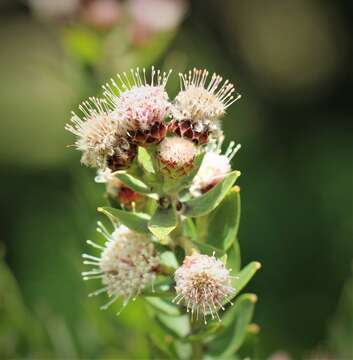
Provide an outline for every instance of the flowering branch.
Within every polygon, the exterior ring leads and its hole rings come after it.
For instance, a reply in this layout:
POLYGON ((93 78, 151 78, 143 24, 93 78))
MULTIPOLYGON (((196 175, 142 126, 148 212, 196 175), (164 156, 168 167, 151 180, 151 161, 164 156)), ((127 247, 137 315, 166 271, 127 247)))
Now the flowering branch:
POLYGON ((92 267, 83 273, 84 280, 99 279, 103 286, 89 295, 95 296, 105 292, 110 300, 100 308, 106 309, 119 298, 123 299, 123 307, 138 296, 143 296, 154 325, 148 335, 154 357, 201 359, 205 352, 215 358, 228 358, 236 353, 246 338, 257 297, 251 293, 237 296, 260 267, 259 262, 253 262, 241 269, 239 244, 237 239, 240 217, 240 188, 233 185, 240 175, 240 171, 232 171, 230 162, 240 147, 231 142, 223 155, 220 149, 224 139, 220 121, 229 106, 240 98, 229 81, 213 73, 208 83, 208 71, 195 69, 185 74, 180 74, 181 89, 174 101, 170 101, 165 88, 171 72, 163 73, 153 68, 149 81, 145 70, 131 70, 130 74, 123 73, 104 86, 104 98, 91 98, 80 105, 82 118, 73 112, 71 123, 65 128, 77 136, 75 147, 82 152, 81 163, 98 169, 96 181, 105 184, 110 206, 97 209, 109 218, 114 228, 112 233, 99 222, 98 231, 106 240, 104 244, 86 241, 97 251, 96 255, 84 254, 84 264, 92 267), (166 333, 171 346, 165 346, 166 333))

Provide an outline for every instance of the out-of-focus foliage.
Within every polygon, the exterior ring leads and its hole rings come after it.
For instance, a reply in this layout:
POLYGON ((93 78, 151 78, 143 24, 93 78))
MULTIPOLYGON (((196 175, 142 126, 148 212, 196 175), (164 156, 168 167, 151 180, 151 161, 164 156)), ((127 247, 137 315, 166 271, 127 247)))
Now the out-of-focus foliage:
MULTIPOLYGON (((2 260, 0 295, 1 306, 0 353, 2 358, 32 356, 60 358, 146 358, 148 343, 145 336, 152 325, 146 321, 144 304, 138 301, 129 305, 118 318, 115 314, 120 305, 102 313, 96 301, 87 298, 88 286, 80 278, 83 240, 93 236, 96 218, 95 207, 103 203, 103 187, 92 183, 93 174, 87 169, 75 169, 80 154, 64 149, 73 139, 62 130, 73 104, 99 90, 97 84, 122 69, 155 63, 164 68, 173 67, 176 73, 196 65, 221 70, 237 83, 243 99, 230 109, 225 126, 227 135, 242 143, 241 156, 234 158, 234 165, 242 170, 241 187, 243 202, 240 234, 244 264, 255 257, 265 265, 249 289, 261 295, 254 318, 262 330, 258 340, 248 339, 256 344, 255 357, 261 358, 281 349, 297 358, 320 347, 339 358, 344 352, 350 335, 345 325, 352 313, 348 295, 340 295, 350 273, 352 254, 352 180, 350 66, 352 58, 348 43, 351 32, 351 5, 349 1, 329 2, 287 0, 266 6, 260 1, 192 1, 188 16, 179 29, 156 34, 145 44, 136 46, 120 40, 125 35, 114 29, 100 46, 103 55, 98 57, 96 41, 101 34, 82 40, 87 35, 62 33, 59 25, 33 19, 23 2, 8 1, 1 4, 0 116, 1 208, 2 221, 1 242, 4 246, 6 266, 2 260), (96 68, 78 61, 73 51, 62 46, 74 46, 86 44, 82 51, 98 59, 96 68)), ((177 82, 170 81, 170 93, 178 88, 177 82)), ((162 332, 161 337, 168 345, 168 335, 162 332)))

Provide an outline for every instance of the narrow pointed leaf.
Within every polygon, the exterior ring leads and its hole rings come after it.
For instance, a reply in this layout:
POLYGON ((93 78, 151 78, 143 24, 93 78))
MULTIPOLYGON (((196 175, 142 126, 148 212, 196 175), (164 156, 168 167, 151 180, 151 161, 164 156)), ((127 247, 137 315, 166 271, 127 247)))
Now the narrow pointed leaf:
POLYGON ((180 315, 180 311, 178 307, 170 302, 165 300, 160 299, 155 297, 145 297, 145 300, 156 310, 165 314, 172 316, 178 316, 180 315))
POLYGON ((138 161, 146 172, 153 174, 155 173, 153 162, 152 158, 148 151, 144 148, 143 147, 139 147, 138 150, 138 161))
POLYGON ((183 215, 190 217, 197 217, 205 215, 209 213, 218 206, 223 199, 226 195, 236 180, 240 175, 240 171, 233 171, 226 176, 222 181, 209 191, 205 194, 199 197, 190 200, 183 203, 185 208, 183 215))
POLYGON ((256 294, 244 294, 238 298, 233 307, 229 309, 223 317, 222 321, 225 329, 218 334, 216 338, 209 343, 210 354, 222 359, 227 359, 237 352, 240 347, 243 343, 247 332, 248 326, 252 318, 255 304, 257 300, 256 294))
POLYGON ((134 191, 146 195, 151 193, 151 190, 145 183, 131 175, 123 171, 115 172, 115 176, 125 185, 134 191))
POLYGON ((163 239, 167 237, 170 232, 175 228, 177 224, 177 220, 175 211, 173 207, 169 207, 168 209, 164 209, 159 207, 155 212, 150 221, 148 225, 149 230, 159 239, 163 239))
POLYGON ((238 293, 245 287, 255 274, 261 267, 261 266, 260 262, 254 261, 245 266, 236 276, 237 277, 232 279, 232 285, 235 289, 237 294, 238 293))
POLYGON ((102 207, 97 210, 103 213, 115 224, 120 223, 124 225, 130 229, 139 233, 146 234, 150 234, 148 227, 148 223, 150 219, 149 215, 144 213, 130 212, 108 207, 102 207))
POLYGON ((167 314, 158 313, 156 316, 158 323, 172 336, 176 336, 182 339, 190 333, 190 326, 189 319, 188 315, 175 316, 165 315, 167 314))

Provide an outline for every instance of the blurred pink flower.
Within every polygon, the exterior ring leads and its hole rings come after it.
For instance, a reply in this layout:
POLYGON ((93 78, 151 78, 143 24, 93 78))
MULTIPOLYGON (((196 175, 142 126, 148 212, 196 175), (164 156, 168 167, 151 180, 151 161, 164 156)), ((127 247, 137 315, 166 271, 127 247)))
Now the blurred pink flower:
POLYGON ((185 0, 129 0, 127 6, 133 21, 132 32, 132 40, 137 44, 144 43, 154 32, 168 31, 173 29, 178 26, 186 12, 187 4, 185 0))
POLYGON ((81 7, 81 11, 80 15, 82 20, 86 23, 98 29, 103 30, 109 30, 120 21, 122 14, 122 8, 120 2, 116 0, 90 0, 83 3, 81 7))

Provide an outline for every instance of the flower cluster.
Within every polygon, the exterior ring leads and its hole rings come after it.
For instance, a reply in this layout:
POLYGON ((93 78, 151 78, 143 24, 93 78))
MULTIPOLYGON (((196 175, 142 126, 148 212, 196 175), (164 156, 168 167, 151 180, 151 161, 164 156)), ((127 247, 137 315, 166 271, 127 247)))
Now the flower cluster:
MULTIPOLYGON (((163 72, 152 67, 150 74, 138 68, 119 75, 103 86, 103 98, 91 98, 80 105, 81 116, 73 113, 70 124, 66 124, 66 129, 77 136, 75 147, 82 152, 81 162, 85 165, 97 168, 96 182, 105 184, 108 198, 113 208, 102 208, 114 225, 114 230, 111 234, 100 222, 98 230, 106 239, 104 246, 88 241, 90 245, 100 250, 100 256, 84 254, 84 264, 93 265, 93 269, 83 273, 84 279, 100 279, 104 287, 92 292, 91 296, 105 292, 111 300, 101 308, 106 308, 118 298, 122 298, 125 305, 133 298, 140 294, 160 275, 171 277, 167 291, 175 291, 176 295, 173 301, 177 304, 184 304, 191 317, 198 319, 201 314, 206 324, 206 316, 210 315, 213 319, 220 318, 218 313, 235 295, 231 273, 222 260, 201 253, 193 241, 188 242, 191 233, 185 230, 187 216, 194 227, 193 216, 204 216, 215 208, 228 193, 232 184, 217 187, 212 196, 201 196, 209 191, 227 176, 232 179, 230 162, 240 147, 231 141, 226 152, 222 153, 223 135, 220 122, 228 107, 239 98, 230 82, 215 73, 209 77, 208 71, 195 69, 185 74, 180 74, 181 89, 173 101, 169 98, 166 87, 171 71, 163 72), (178 268, 164 265, 164 257, 156 250, 173 252, 177 246, 183 247, 186 255, 178 268), (194 205, 192 215, 186 213, 194 205)), ((236 214, 229 214, 234 219, 236 214)))
POLYGON ((137 153, 137 146, 147 146, 151 144, 159 144, 160 161, 173 171, 175 168, 190 169, 196 152, 193 144, 198 145, 208 143, 210 134, 218 134, 220 130, 219 120, 224 114, 228 106, 240 97, 233 95, 234 87, 227 79, 222 85, 222 77, 214 73, 207 84, 208 71, 195 69, 187 74, 180 74, 181 84, 181 90, 174 101, 170 101, 165 88, 171 71, 167 73, 155 70, 153 66, 149 82, 145 70, 131 70, 130 74, 123 73, 109 83, 103 86, 104 91, 102 99, 92 98, 82 103, 79 108, 82 114, 82 118, 74 112, 67 129, 78 137, 75 143, 76 148, 82 152, 82 163, 88 166, 96 167, 103 170, 107 167, 114 171, 127 168, 131 165, 137 153), (184 141, 175 139, 171 139, 167 136, 178 137, 189 141, 184 141))

